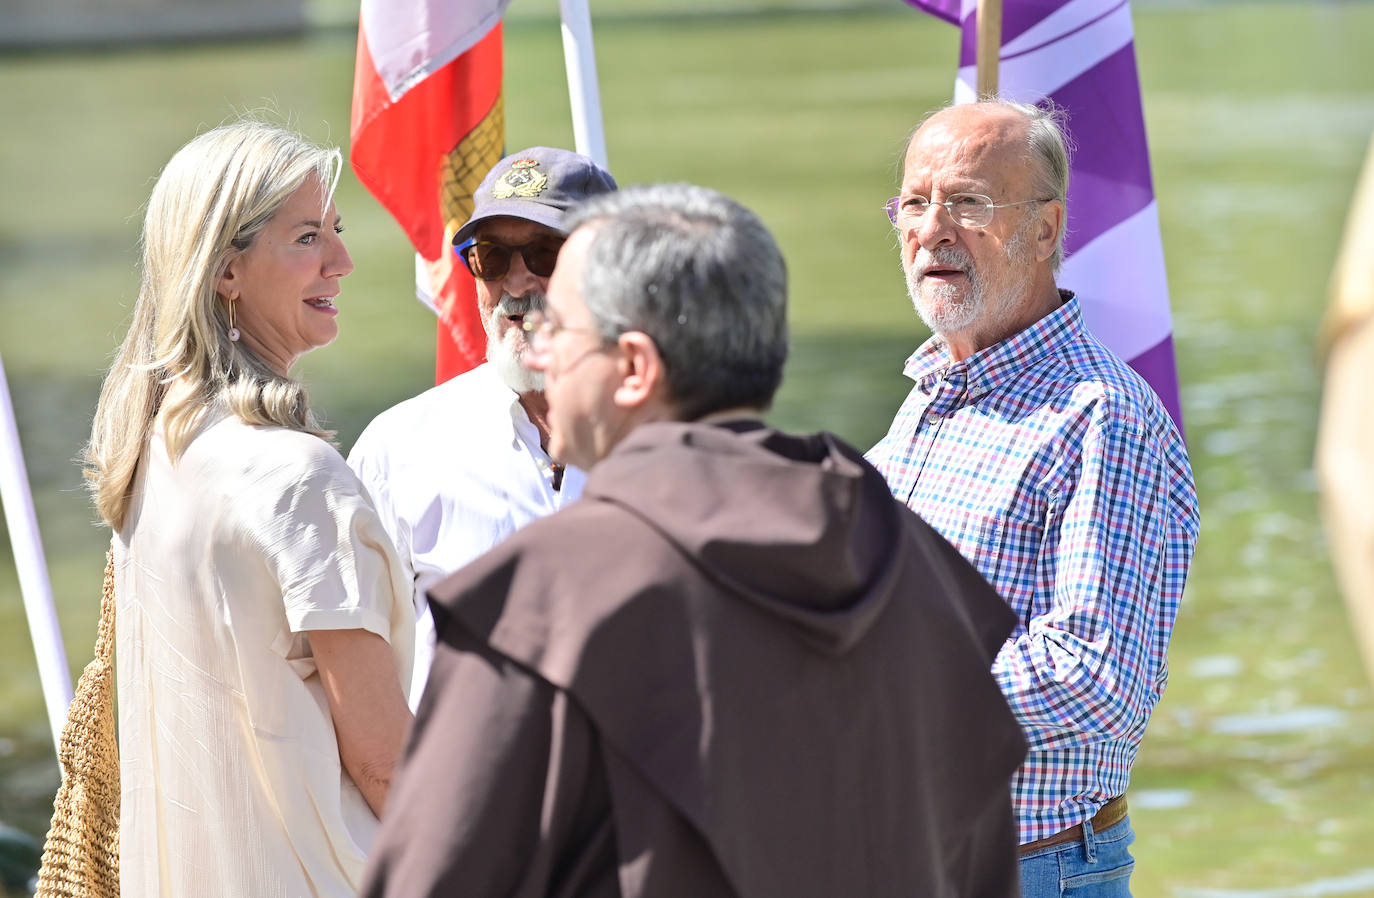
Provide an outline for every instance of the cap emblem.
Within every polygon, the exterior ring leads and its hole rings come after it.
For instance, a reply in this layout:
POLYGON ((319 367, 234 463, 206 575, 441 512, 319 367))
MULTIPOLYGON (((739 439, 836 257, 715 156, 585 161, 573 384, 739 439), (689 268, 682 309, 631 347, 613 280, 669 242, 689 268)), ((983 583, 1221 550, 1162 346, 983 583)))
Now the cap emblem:
POLYGON ((513 162, 510 169, 497 178, 492 190, 493 196, 498 199, 505 199, 514 196, 530 198, 537 196, 546 189, 548 182, 547 175, 538 170, 539 161, 531 159, 520 159, 513 162))

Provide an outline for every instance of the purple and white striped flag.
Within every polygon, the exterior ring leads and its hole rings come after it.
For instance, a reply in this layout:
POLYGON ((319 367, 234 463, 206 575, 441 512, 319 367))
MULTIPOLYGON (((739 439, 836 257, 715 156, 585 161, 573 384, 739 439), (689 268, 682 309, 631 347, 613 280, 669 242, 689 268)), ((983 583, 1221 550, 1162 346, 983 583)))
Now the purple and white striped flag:
MULTIPOLYGON (((1129 0, 1004 0, 998 93, 1020 102, 1037 103, 1048 97, 1067 112, 1067 129, 1074 144, 1068 200, 1069 221, 1060 284, 1078 294, 1086 324, 1100 340, 1142 374, 1158 393, 1181 432, 1182 424, 1165 266, 1153 189, 1134 47, 1129 0)), ((910 4, 962 27, 962 42, 955 100, 964 103, 976 98, 976 0, 907 0, 910 4)))

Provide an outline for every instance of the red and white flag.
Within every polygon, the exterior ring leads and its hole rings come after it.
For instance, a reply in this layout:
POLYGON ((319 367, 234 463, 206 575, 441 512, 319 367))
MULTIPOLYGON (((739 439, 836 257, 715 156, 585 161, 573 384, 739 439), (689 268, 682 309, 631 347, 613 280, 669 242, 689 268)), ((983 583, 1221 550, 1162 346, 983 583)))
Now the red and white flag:
POLYGON ((435 382, 441 382, 480 363, 485 357, 485 334, 477 312, 474 281, 450 249, 450 238, 471 214, 473 194, 482 178, 502 156, 505 138, 502 74, 501 18, 509 0, 362 0, 351 121, 351 164, 359 180, 386 207, 404 230, 417 252, 417 294, 439 315, 435 382))

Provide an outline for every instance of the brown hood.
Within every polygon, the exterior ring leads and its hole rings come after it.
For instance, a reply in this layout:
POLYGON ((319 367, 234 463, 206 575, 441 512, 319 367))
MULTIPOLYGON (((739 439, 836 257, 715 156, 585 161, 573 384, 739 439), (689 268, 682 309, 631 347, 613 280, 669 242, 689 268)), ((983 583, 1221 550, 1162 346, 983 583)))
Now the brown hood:
POLYGON ((893 596, 894 542, 899 532, 898 510, 881 475, 864 462, 861 455, 828 433, 792 437, 753 421, 739 421, 711 427, 688 423, 660 423, 640 427, 592 471, 583 494, 619 505, 662 534, 721 587, 765 611, 791 622, 818 648, 837 654, 847 652, 866 632, 893 596))

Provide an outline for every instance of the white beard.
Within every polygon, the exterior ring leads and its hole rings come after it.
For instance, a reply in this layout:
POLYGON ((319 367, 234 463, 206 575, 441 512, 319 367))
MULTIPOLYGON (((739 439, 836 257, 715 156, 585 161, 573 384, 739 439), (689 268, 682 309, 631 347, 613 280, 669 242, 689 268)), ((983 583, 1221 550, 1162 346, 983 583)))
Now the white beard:
POLYGON ((919 316, 932 332, 941 336, 972 330, 998 333, 1010 317, 1029 286, 1032 276, 1029 234, 1036 220, 1032 218, 1013 234, 1004 249, 1005 265, 996 281, 989 282, 975 266, 968 251, 954 247, 940 247, 932 251, 922 248, 909 266, 903 259, 902 268, 910 297, 919 316), (966 288, 947 283, 936 286, 929 300, 921 293, 920 273, 932 264, 963 270, 969 279, 966 288))
POLYGON ((520 327, 511 325, 505 319, 512 314, 525 314, 531 311, 545 309, 543 294, 531 294, 524 297, 515 297, 504 293, 500 301, 490 314, 484 317, 483 323, 487 338, 487 361, 492 364, 503 383, 517 393, 544 391, 545 379, 543 372, 536 372, 525 366, 523 360, 529 349, 526 333, 520 327))
POLYGON ((953 247, 939 247, 934 250, 920 249, 910 265, 903 260, 902 267, 909 295, 920 318, 934 334, 943 334, 962 331, 976 321, 985 299, 981 277, 967 251, 953 247), (968 280, 966 288, 947 283, 936 285, 929 299, 921 291, 921 272, 933 264, 960 269, 966 273, 968 280), (961 290, 966 290, 968 295, 961 295, 961 290))

